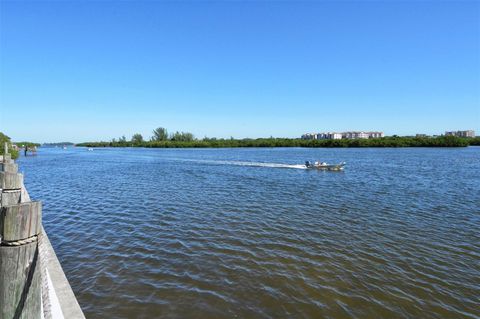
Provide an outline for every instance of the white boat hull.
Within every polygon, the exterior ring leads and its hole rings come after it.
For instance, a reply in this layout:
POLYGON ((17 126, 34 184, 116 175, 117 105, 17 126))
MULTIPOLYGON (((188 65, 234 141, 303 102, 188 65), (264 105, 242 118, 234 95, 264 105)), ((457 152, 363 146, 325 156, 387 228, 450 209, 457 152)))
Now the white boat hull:
POLYGON ((314 163, 312 164, 307 162, 305 165, 307 169, 327 170, 334 171, 338 171, 343 170, 346 163, 344 162, 337 164, 318 163, 314 163))

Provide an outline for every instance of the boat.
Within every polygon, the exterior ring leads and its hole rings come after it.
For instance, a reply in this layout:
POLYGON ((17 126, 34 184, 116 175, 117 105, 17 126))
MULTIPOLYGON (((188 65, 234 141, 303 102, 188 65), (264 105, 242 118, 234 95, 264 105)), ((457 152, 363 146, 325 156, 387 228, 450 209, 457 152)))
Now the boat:
POLYGON ((317 161, 313 162, 307 161, 305 163, 305 167, 308 169, 328 170, 333 171, 338 171, 343 170, 345 165, 346 165, 346 162, 342 162, 338 164, 329 164, 325 162, 321 162, 317 161))
POLYGON ((93 151, 93 148, 89 148, 86 150, 90 151, 93 151))

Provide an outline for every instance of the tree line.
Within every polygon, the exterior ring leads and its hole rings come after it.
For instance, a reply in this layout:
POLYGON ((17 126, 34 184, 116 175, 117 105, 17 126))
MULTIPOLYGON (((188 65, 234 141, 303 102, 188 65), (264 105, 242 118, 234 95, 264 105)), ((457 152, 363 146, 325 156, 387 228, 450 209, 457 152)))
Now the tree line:
POLYGON ((191 133, 179 132, 168 134, 167 130, 163 128, 159 128, 153 131, 153 136, 146 142, 140 134, 134 134, 129 142, 125 137, 107 142, 88 142, 77 144, 77 146, 96 147, 136 147, 159 148, 223 148, 246 147, 356 147, 465 147, 471 145, 480 145, 480 138, 463 138, 451 136, 429 137, 405 137, 395 136, 379 138, 365 139, 314 140, 307 140, 292 138, 282 138, 234 139, 235 138, 225 139, 210 138, 196 139, 191 133))
MULTIPOLYGON (((132 144, 135 146, 139 145, 143 146, 145 143, 154 142, 162 142, 166 141, 179 142, 190 142, 195 140, 194 134, 187 132, 181 132, 177 131, 169 134, 166 128, 160 127, 153 130, 152 135, 148 141, 145 140, 141 133, 134 133, 129 141, 125 136, 123 136, 117 139, 115 138, 108 142, 97 142, 100 143, 109 143, 113 146, 123 146, 132 144)), ((87 143, 81 143, 80 146, 87 143)))

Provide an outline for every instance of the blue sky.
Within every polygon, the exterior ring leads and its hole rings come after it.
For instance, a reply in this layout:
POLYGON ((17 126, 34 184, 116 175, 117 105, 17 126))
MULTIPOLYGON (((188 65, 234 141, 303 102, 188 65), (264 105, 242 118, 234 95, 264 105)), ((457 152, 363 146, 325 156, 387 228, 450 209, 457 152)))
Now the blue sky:
POLYGON ((473 129, 480 133, 480 2, 371 1, 341 2, 253 2, 232 1, 228 2, 158 2, 85 1, 15 2, 1 1, 0 6, 0 129, 15 140, 52 141, 70 141, 105 140, 138 132, 149 138, 152 128, 161 126, 171 130, 190 131, 198 137, 295 137, 310 131, 378 130, 390 134, 441 133, 446 130, 473 129))

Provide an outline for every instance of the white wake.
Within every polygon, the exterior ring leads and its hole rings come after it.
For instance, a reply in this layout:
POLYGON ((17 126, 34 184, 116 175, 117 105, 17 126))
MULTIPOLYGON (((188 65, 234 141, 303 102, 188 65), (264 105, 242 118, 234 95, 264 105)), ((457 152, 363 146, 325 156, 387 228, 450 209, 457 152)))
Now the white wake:
POLYGON ((258 162, 236 161, 232 161, 210 160, 206 160, 184 159, 175 159, 178 160, 192 162, 219 165, 229 165, 242 166, 257 167, 278 168, 301 169, 307 169, 305 165, 299 164, 292 164, 270 163, 258 162))

